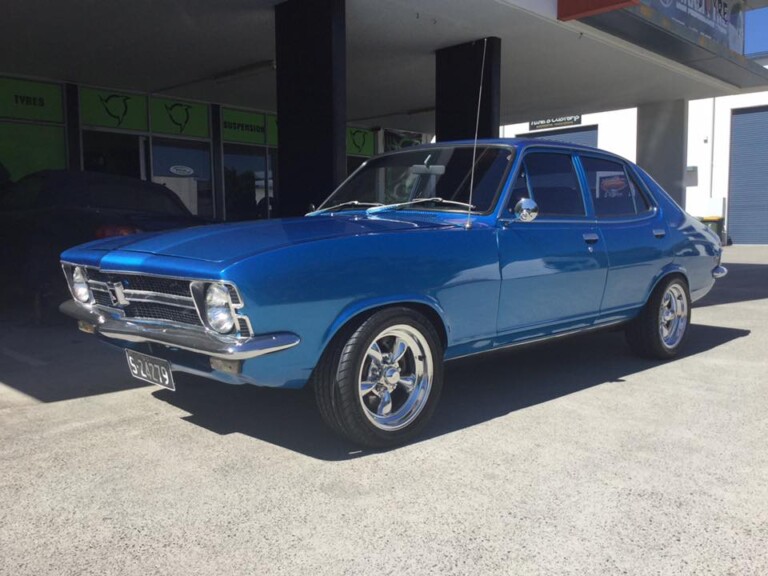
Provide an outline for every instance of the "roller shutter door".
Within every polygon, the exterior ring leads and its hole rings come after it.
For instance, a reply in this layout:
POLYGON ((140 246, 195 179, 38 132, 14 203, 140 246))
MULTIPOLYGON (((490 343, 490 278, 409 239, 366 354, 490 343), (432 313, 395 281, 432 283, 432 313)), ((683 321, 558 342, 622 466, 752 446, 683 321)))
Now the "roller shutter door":
POLYGON ((534 133, 527 134, 526 137, 546 140, 552 140, 587 146, 597 147, 598 139, 598 131, 596 126, 574 130, 573 129, 558 131, 549 131, 540 134, 534 133))
POLYGON ((768 106, 763 108, 734 111, 732 118, 732 135, 728 208, 728 234, 735 244, 768 244, 768 106))

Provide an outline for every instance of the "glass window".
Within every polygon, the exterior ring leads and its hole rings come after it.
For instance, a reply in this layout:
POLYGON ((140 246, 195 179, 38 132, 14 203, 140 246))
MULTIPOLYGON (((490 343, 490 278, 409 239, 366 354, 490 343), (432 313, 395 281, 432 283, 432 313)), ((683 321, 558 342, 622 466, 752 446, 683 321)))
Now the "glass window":
MULTIPOLYGON (((271 212, 267 204, 267 197, 273 198, 274 185, 271 172, 268 168, 267 148, 247 145, 225 144, 224 149, 224 167, 226 210, 226 220, 247 220, 270 217, 271 212)), ((270 199, 271 209, 275 207, 270 199)))
POLYGON ((599 217, 619 217, 632 216, 649 211, 651 207, 646 198, 641 194, 633 181, 626 171, 623 163, 602 158, 582 157, 582 161, 596 214, 599 217))
POLYGON ((154 138, 152 144, 152 181, 164 185, 176 193, 188 209, 194 214, 209 218, 213 218, 213 191, 212 186, 210 145, 206 142, 201 142, 178 140, 162 138, 154 138))
MULTIPOLYGON (((468 202, 472 177, 473 148, 469 146, 456 147, 432 148, 402 152, 371 159, 366 164, 364 169, 358 172, 331 196, 323 205, 330 206, 352 201, 389 204, 436 197, 459 202, 468 202)), ((506 147, 477 147, 475 159, 474 182, 472 201, 476 212, 487 212, 492 208, 503 183, 514 152, 506 147)), ((418 205, 419 210, 461 210, 456 205, 423 203, 418 205)))
POLYGON ((83 158, 84 170, 94 172, 113 174, 137 178, 143 178, 141 167, 142 163, 141 155, 140 138, 134 135, 84 130, 82 134, 83 158))
MULTIPOLYGON (((526 154, 523 164, 515 189, 522 193, 527 185, 533 200, 538 204, 540 216, 584 216, 586 213, 582 194, 572 160, 571 155, 563 153, 536 153, 526 154)), ((515 207, 511 204, 510 209, 515 207)))

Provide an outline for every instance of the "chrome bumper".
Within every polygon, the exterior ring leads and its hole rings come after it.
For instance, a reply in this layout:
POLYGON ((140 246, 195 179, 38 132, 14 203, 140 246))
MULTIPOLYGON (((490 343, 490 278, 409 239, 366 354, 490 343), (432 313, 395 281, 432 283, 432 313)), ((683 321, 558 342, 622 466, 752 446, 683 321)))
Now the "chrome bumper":
POLYGON ((278 333, 254 336, 243 340, 227 339, 199 329, 193 329, 157 324, 148 324, 127 320, 116 320, 94 309, 85 307, 72 300, 68 300, 60 305, 59 310, 64 314, 93 327, 95 332, 107 338, 132 342, 151 342, 206 355, 212 357, 231 360, 245 360, 290 348, 299 344, 301 338, 291 333, 278 333))
POLYGON ((717 266, 716 268, 712 270, 712 274, 713 278, 718 279, 719 279, 727 275, 728 271, 725 267, 721 266, 717 266))

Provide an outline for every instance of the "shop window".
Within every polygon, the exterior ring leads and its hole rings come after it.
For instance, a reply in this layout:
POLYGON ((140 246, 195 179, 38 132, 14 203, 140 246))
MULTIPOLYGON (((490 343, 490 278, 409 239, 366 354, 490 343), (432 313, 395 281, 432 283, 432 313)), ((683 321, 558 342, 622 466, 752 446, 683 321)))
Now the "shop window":
POLYGON ((213 192, 211 170, 211 155, 209 143, 161 138, 153 138, 152 147, 152 181, 164 185, 176 193, 192 213, 207 218, 213 218, 213 192))
POLYGON ((274 182, 272 177, 273 173, 269 165, 271 164, 266 147, 235 144, 224 144, 224 176, 225 184, 226 220, 247 220, 269 218, 274 210, 274 202, 267 198, 274 199, 274 182))
POLYGON ((142 168, 146 165, 143 155, 144 146, 139 136, 127 134, 92 131, 85 130, 82 135, 83 149, 83 162, 84 170, 94 172, 113 174, 136 178, 145 178, 145 172, 142 168))
POLYGON ((66 152, 64 128, 60 126, 37 125, 8 122, 0 122, 0 188, 29 174, 47 169, 66 169, 66 152))

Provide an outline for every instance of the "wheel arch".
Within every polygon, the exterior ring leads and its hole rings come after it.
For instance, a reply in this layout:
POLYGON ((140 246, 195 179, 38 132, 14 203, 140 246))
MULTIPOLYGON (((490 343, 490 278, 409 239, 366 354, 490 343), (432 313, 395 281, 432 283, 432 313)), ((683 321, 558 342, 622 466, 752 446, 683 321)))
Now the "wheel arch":
POLYGON ((437 302, 423 298, 402 296, 395 298, 369 300, 357 302, 345 308, 326 332, 323 339, 322 349, 324 350, 343 329, 352 325, 357 325, 377 312, 389 308, 398 307, 409 308, 423 315, 434 327, 440 339, 443 349, 447 348, 450 329, 445 317, 445 313, 437 302))
POLYGON ((646 296, 644 305, 647 304, 652 295, 660 284, 671 277, 676 276, 682 277, 685 282, 689 292, 689 298, 690 296, 690 282, 688 276, 687 270, 682 266, 672 263, 662 269, 658 275, 654 279, 646 296))

